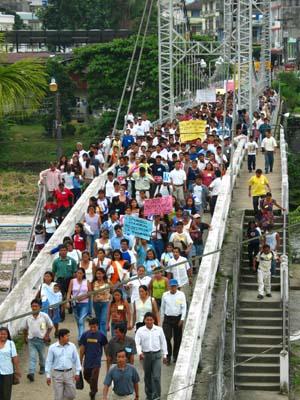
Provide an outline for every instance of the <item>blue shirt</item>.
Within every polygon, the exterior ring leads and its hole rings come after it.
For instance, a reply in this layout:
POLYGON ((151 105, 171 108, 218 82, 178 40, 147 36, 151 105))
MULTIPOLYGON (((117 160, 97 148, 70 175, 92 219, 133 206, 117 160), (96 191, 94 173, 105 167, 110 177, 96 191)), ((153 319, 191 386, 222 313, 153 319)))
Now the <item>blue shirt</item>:
POLYGON ((129 248, 132 248, 132 242, 133 244, 131 237, 128 236, 128 235, 124 235, 120 237, 115 236, 110 239, 110 243, 112 250, 120 249, 121 246, 120 245, 122 239, 124 239, 124 238, 129 240, 129 248))
POLYGON ((84 363, 84 367, 89 369, 94 368, 99 368, 101 365, 101 361, 103 348, 108 342, 106 337, 99 331, 95 332, 87 331, 82 334, 79 343, 80 345, 84 346, 85 350, 84 363))
POLYGON ((123 146, 126 150, 133 142, 134 144, 134 137, 130 135, 124 135, 122 142, 122 148, 123 146))
POLYGON ((16 348, 14 342, 10 340, 6 340, 4 347, 0 350, 0 375, 9 375, 13 374, 14 370, 13 364, 12 361, 12 357, 16 357, 17 355, 16 348))
POLYGON ((134 366, 127 364, 125 368, 121 369, 116 366, 110 369, 106 376, 104 381, 104 385, 110 386, 113 381, 114 386, 113 390, 117 395, 122 396, 130 395, 134 393, 134 384, 138 383, 140 379, 138 374, 134 366))
POLYGON ((142 245, 138 245, 136 249, 137 253, 137 266, 142 265, 145 263, 147 252, 150 249, 154 249, 152 245, 151 244, 147 244, 147 248, 145 249, 142 245))
POLYGON ((79 374, 81 370, 81 366, 79 356, 77 352, 76 346, 72 343, 68 343, 63 346, 58 341, 49 347, 48 355, 46 360, 45 371, 47 375, 47 378, 50 378, 51 371, 56 369, 59 370, 63 370, 70 369, 74 367, 76 371, 76 375, 80 375, 79 374))

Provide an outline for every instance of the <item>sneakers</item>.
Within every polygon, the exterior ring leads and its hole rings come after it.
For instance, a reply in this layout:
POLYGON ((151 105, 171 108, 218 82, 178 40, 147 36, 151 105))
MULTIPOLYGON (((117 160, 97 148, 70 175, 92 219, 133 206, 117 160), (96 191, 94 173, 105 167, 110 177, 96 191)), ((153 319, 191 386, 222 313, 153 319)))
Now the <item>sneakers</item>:
POLYGON ((266 297, 272 297, 272 295, 273 294, 270 293, 266 294, 266 297))
POLYGON ((257 297, 257 298, 261 300, 262 298, 263 300, 264 296, 259 294, 257 297))
POLYGON ((30 382, 34 382, 34 374, 29 373, 28 375, 27 373, 27 377, 30 382))

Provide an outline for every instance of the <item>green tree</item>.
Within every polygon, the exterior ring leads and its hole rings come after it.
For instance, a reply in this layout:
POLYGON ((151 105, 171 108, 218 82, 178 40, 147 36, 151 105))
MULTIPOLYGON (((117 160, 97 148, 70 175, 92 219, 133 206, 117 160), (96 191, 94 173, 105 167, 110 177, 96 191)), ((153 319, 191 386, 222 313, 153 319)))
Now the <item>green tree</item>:
POLYGON ((43 26, 47 29, 107 29, 130 28, 135 27, 135 19, 141 17, 142 10, 146 0, 83 0, 49 0, 48 7, 41 8, 39 12, 39 16, 43 23, 43 26))
MULTIPOLYGON (((116 110, 118 106, 129 65, 136 37, 131 37, 126 39, 117 39, 109 43, 104 43, 96 45, 83 47, 74 51, 74 59, 70 66, 70 71, 79 74, 83 80, 86 80, 88 85, 88 99, 91 109, 95 110, 105 108, 116 110)), ((157 117, 158 105, 158 60, 157 36, 148 36, 145 42, 145 46, 132 104, 132 110, 142 112, 146 112, 153 118, 157 117)), ((122 113, 124 113, 127 107, 129 95, 130 88, 129 86, 122 113)), ((134 66, 130 82, 132 82, 135 71, 134 66)))
POLYGON ((47 87, 47 76, 44 65, 40 61, 36 60, 27 59, 10 65, 0 65, 0 116, 9 115, 9 114, 30 115, 38 109, 45 95, 47 87))

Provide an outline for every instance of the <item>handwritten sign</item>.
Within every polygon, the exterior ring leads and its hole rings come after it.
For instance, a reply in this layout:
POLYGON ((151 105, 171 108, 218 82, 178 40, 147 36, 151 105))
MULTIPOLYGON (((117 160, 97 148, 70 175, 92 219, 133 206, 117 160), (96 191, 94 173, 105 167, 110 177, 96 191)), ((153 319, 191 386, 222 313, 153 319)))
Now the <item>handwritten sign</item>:
POLYGON ((149 240, 151 236, 152 230, 152 222, 145 219, 127 215, 125 215, 124 220, 124 233, 127 235, 133 235, 140 238, 147 240, 149 240))
POLYGON ((153 215, 168 214, 172 211, 173 207, 172 202, 172 196, 165 196, 163 197, 151 199, 146 199, 144 203, 144 216, 153 215))
POLYGON ((184 142, 190 141, 194 140, 198 138, 204 139, 205 137, 205 130, 207 123, 206 121, 202 120, 191 120, 187 121, 183 121, 179 123, 181 141, 184 142))
POLYGON ((208 89, 198 89, 196 93, 196 101, 200 103, 206 102, 211 103, 215 103, 216 101, 216 93, 215 88, 210 88, 208 89))

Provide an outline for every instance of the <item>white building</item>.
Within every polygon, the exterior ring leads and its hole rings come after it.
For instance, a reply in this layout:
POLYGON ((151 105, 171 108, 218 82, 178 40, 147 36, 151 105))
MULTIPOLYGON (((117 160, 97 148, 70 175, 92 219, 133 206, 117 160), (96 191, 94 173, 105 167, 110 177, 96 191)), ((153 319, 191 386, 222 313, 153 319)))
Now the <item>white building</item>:
POLYGON ((26 28, 26 29, 33 30, 40 30, 41 28, 41 22, 40 22, 38 17, 32 12, 17 12, 16 14, 20 17, 22 21, 26 28))
POLYGON ((0 31, 9 31, 13 30, 14 25, 15 21, 15 16, 13 15, 11 15, 0 13, 0 31))

